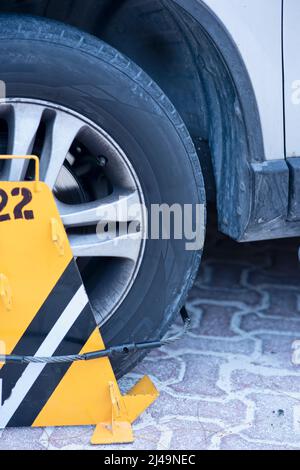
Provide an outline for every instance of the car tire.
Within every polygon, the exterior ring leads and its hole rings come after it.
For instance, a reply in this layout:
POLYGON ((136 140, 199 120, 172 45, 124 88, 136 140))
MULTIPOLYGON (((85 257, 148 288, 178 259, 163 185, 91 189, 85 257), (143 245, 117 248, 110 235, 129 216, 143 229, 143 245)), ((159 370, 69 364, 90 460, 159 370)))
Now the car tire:
MULTIPOLYGON (((200 204, 205 204, 205 190, 199 160, 189 134, 179 114, 163 92, 137 65, 101 40, 76 29, 57 22, 35 17, 14 15, 0 15, 0 79, 6 84, 6 99, 22 98, 47 101, 79 113, 106 131, 123 150, 138 176, 148 210, 154 204, 192 204, 193 210, 200 204)), ((163 336, 185 302, 198 270, 202 252, 201 248, 195 251, 186 251, 185 240, 170 239, 146 240, 143 258, 137 276, 126 298, 110 318, 101 325, 102 335, 107 346, 131 342, 154 340, 163 336)), ((116 357, 112 362, 118 376, 128 372, 143 356, 145 352, 139 351, 124 358, 116 357)), ((93 288, 89 287, 88 291, 93 307, 99 289, 95 280, 93 288)), ((99 310, 99 298, 96 305, 99 310)))

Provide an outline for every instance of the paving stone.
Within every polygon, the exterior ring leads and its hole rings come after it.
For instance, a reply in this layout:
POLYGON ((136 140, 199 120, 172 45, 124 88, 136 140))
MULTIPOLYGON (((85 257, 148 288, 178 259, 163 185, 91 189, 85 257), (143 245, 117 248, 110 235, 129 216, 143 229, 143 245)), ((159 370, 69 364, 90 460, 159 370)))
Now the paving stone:
POLYGON ((234 303, 238 303, 243 304, 244 308, 255 307, 261 302, 262 296, 259 292, 254 289, 246 289, 242 288, 236 289, 226 288, 228 289, 216 288, 215 286, 205 287, 201 284, 201 281, 199 281, 193 290, 190 295, 190 300, 203 299, 203 303, 207 300, 218 303, 219 302, 234 303))
POLYGON ((300 334, 300 318, 296 320, 293 318, 272 318, 262 317, 256 314, 249 314, 244 316, 242 320, 240 325, 242 329, 246 332, 263 332, 270 333, 274 332, 274 334, 279 333, 294 333, 296 329, 300 334))
POLYGON ((93 427, 89 426, 90 427, 58 427, 52 430, 47 433, 47 429, 43 437, 42 442, 49 448, 57 449, 61 449, 67 446, 71 447, 84 446, 89 446, 90 440, 93 433, 93 427))
POLYGON ((249 268, 249 264, 234 264, 231 259, 225 263, 221 261, 222 260, 213 262, 208 261, 206 268, 210 269, 210 274, 209 281, 204 278, 202 283, 198 281, 196 285, 211 286, 215 288, 213 289, 226 288, 232 290, 237 290, 241 289, 241 278, 243 273, 245 269, 249 268))
POLYGON ((238 309, 233 307, 226 307, 220 303, 220 305, 201 305, 202 312, 202 317, 200 325, 199 333, 200 335, 209 336, 232 337, 236 335, 231 328, 231 322, 233 317, 236 313, 238 309))
POLYGON ((4 430, 1 436, 0 441, 0 450, 44 450, 45 446, 39 442, 39 440, 43 433, 43 429, 26 429, 24 428, 20 429, 12 428, 4 430))
POLYGON ((211 338, 207 338, 203 336, 199 337, 194 337, 188 336, 185 341, 184 346, 191 350, 205 351, 203 352, 209 351, 212 353, 228 354, 239 355, 245 355, 249 356, 254 352, 255 348, 255 339, 243 338, 236 337, 234 338, 227 338, 225 339, 221 337, 211 338))
POLYGON ((285 336, 270 334, 259 335, 258 337, 262 342, 262 355, 257 359, 256 363, 263 365, 270 365, 277 368, 282 368, 286 370, 292 370, 293 372, 300 371, 300 366, 296 367, 292 362, 293 348, 293 343, 300 339, 300 330, 299 333, 295 333, 289 336, 285 336))
POLYGON ((158 427, 152 426, 148 426, 141 429, 137 427, 134 432, 135 437, 136 441, 132 446, 133 449, 138 450, 155 450, 157 449, 163 433, 158 427))
POLYGON ((161 392, 160 397, 153 405, 151 409, 151 415, 158 423, 162 416, 163 417, 171 418, 172 416, 178 418, 197 418, 200 422, 202 419, 215 421, 216 420, 225 427, 239 425, 245 420, 247 408, 246 404, 238 400, 232 400, 228 402, 212 401, 208 401, 185 397, 184 399, 178 398, 172 394, 168 393, 168 389, 165 389, 165 391, 161 392))
MULTIPOLYGON (((267 270, 260 270, 254 271, 250 273, 248 278, 249 282, 252 286, 260 287, 264 285, 272 285, 282 287, 290 287, 292 286, 297 288, 299 285, 299 269, 298 265, 295 269, 288 272, 281 270, 279 266, 278 268, 272 267, 267 270)), ((291 259, 290 256, 286 258, 291 259)))
POLYGON ((151 375, 151 377, 163 383, 178 381, 180 377, 181 363, 179 359, 174 358, 170 357, 165 354, 158 354, 154 352, 151 356, 147 358, 135 369, 135 373, 142 375, 151 375), (160 360, 161 367, 157 368, 157 360, 160 360))
POLYGON ((284 288, 278 289, 278 287, 271 287, 269 286, 264 288, 264 292, 268 295, 269 305, 263 312, 265 315, 280 316, 287 318, 295 317, 300 319, 299 304, 299 297, 300 291, 294 289, 284 288))
POLYGON ((225 360, 211 356, 203 356, 196 354, 183 354, 182 358, 186 365, 186 369, 181 382, 175 384, 170 386, 170 389, 174 390, 175 392, 187 395, 197 395, 215 397, 219 397, 224 396, 224 392, 216 385, 219 377, 219 367, 226 362, 225 360))
MULTIPOLYGON (((256 373, 252 373, 245 370, 239 370, 233 371, 231 378, 232 390, 237 391, 244 391, 248 389, 258 389, 279 392, 291 393, 290 392, 300 393, 300 375, 287 375, 281 376, 276 374, 276 369, 263 369, 260 374, 258 369, 256 373)), ((278 374, 280 374, 280 370, 278 370, 278 374)))
POLYGON ((285 451, 291 449, 291 444, 283 445, 278 444, 280 443, 274 444, 268 444, 263 441, 254 442, 250 442, 244 439, 238 435, 232 435, 224 437, 221 441, 220 450, 230 450, 234 449, 254 451, 257 450, 265 451, 280 450, 285 451))
POLYGON ((295 445, 300 446, 300 435, 294 432, 294 410, 295 406, 299 405, 299 400, 291 398, 283 394, 281 395, 252 393, 248 395, 248 399, 252 400, 255 405, 255 412, 252 425, 242 433, 249 438, 255 440, 279 443, 291 448, 295 445))
POLYGON ((215 424, 198 421, 193 421, 177 420, 178 419, 168 422, 168 428, 173 431, 172 437, 169 448, 171 450, 206 450, 210 446, 213 436, 218 432, 220 432, 221 428, 215 424), (195 436, 191 441, 191 435, 195 436))

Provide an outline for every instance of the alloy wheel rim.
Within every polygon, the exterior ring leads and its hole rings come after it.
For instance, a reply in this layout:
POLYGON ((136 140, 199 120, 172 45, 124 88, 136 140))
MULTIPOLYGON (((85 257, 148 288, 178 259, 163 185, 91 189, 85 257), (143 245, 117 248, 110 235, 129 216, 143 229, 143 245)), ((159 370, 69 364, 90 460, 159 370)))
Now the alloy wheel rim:
MULTIPOLYGON (((144 233, 146 221, 144 198, 139 180, 129 160, 121 148, 107 132, 83 116, 62 106, 44 101, 18 98, 0 100, 0 128, 3 128, 1 145, 2 153, 16 155, 25 155, 36 154, 40 157, 41 179, 47 183, 55 194, 57 205, 67 232, 74 255, 78 263, 89 295, 95 287, 95 273, 89 271, 99 269, 99 295, 93 295, 93 305, 97 320, 100 325, 107 321, 123 302, 132 287, 138 273, 144 255, 145 245, 144 233), (96 181, 92 181, 91 174, 95 175, 96 181), (102 272, 101 265, 109 274, 102 272)), ((4 162, 0 172, 0 180, 18 181, 31 178, 31 169, 26 160, 13 160, 4 162)))

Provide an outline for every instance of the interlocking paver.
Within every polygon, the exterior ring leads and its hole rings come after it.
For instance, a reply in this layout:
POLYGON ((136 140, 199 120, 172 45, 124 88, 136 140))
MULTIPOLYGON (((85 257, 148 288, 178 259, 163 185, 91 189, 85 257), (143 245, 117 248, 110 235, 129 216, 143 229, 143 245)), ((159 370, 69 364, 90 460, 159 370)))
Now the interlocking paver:
POLYGON ((185 370, 181 381, 170 386, 171 389, 178 394, 197 396, 199 392, 203 395, 213 397, 224 397, 224 392, 218 387, 217 383, 219 376, 219 367, 226 361, 220 357, 191 354, 182 354, 181 357, 185 364, 185 370), (199 382, 201 382, 201 390, 199 390, 199 382))
POLYGON ((294 341, 299 340, 299 333, 295 332, 290 335, 286 335, 270 333, 259 335, 256 336, 261 340, 262 353, 260 357, 256 358, 256 364, 273 367, 280 369, 290 370, 294 372, 298 372, 299 368, 295 368, 295 366, 292 362, 291 345, 294 341))
POLYGON ((277 443, 271 444, 266 443, 268 442, 258 442, 246 440, 238 435, 233 435, 231 436, 226 436, 221 442, 221 447, 220 445, 221 450, 235 449, 244 450, 261 450, 263 451, 280 450, 284 451, 292 449, 292 445, 281 445, 277 443))
MULTIPOLYGON (((237 307, 230 307, 222 305, 222 300, 220 300, 220 304, 205 304, 205 300, 201 303, 202 315, 202 319, 199 330, 198 329, 198 334, 205 336, 215 336, 223 338, 226 337, 231 337, 235 336, 234 330, 232 332, 231 325, 232 319, 237 311, 237 307)), ((219 300, 217 295, 214 302, 219 300)))
POLYGON ((204 398, 200 399, 196 397, 184 398, 178 397, 169 390, 165 389, 161 394, 160 398, 153 406, 151 410, 151 414, 154 419, 158 421, 161 419, 164 421, 168 421, 172 419, 172 417, 184 417, 192 420, 196 419, 200 421, 203 419, 213 422, 220 422, 225 426, 234 426, 240 424, 246 417, 247 406, 240 400, 232 400, 228 401, 222 400, 216 400, 208 401, 204 398), (218 413, 216 417, 216 407, 218 409, 218 413))
POLYGON ((213 436, 218 432, 220 432, 220 428, 217 424, 205 422, 201 422, 201 420, 194 421, 190 421, 182 419, 175 419, 177 420, 172 420, 168 423, 168 427, 172 430, 172 437, 170 441, 169 449, 174 450, 186 450, 186 443, 190 442, 189 448, 192 450, 206 450, 210 446, 213 436), (193 435, 194 439, 190 441, 190 436, 193 435))
MULTIPOLYGON (((260 367, 260 371, 255 373, 245 370, 234 370, 231 376, 232 390, 235 391, 244 391, 248 389, 253 390, 259 390, 279 392, 297 393, 300 392, 299 383, 299 374, 295 372, 295 375, 291 375, 291 372, 283 370, 267 367, 260 367)), ((256 368, 256 364, 252 369, 252 371, 256 368)))
POLYGON ((289 317, 281 318, 275 316, 271 318, 263 316, 256 314, 250 314, 243 317, 241 324, 241 328, 246 332, 265 332, 284 333, 288 333, 292 334, 295 330, 300 332, 300 318, 289 317))
POLYGON ((262 442, 265 441, 270 443, 270 442, 288 445, 300 445, 300 435, 294 431, 294 410, 295 406, 299 405, 299 399, 289 397, 286 390, 286 393, 281 393, 277 395, 272 393, 253 393, 248 395, 248 399, 253 400, 255 407, 255 411, 252 425, 242 433, 249 438, 262 442))

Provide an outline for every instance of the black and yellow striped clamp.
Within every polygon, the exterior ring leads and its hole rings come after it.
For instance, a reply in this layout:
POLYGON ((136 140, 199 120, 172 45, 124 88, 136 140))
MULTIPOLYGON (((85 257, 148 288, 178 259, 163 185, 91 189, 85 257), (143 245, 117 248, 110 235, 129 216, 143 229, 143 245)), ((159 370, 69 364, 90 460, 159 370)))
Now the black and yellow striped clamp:
POLYGON ((97 357, 89 361, 48 361, 33 362, 35 358, 50 358, 70 356, 81 356, 106 349, 105 347, 70 247, 69 242, 51 191, 46 184, 39 180, 39 159, 34 156, 0 156, 0 159, 26 158, 34 161, 36 176, 33 182, 0 182, 0 356, 25 356, 33 358, 29 363, 0 363, 0 428, 13 427, 37 427, 56 426, 97 425, 92 440, 92 444, 133 442, 132 423, 158 396, 158 392, 148 377, 144 377, 127 395, 122 397, 108 357, 97 357))

